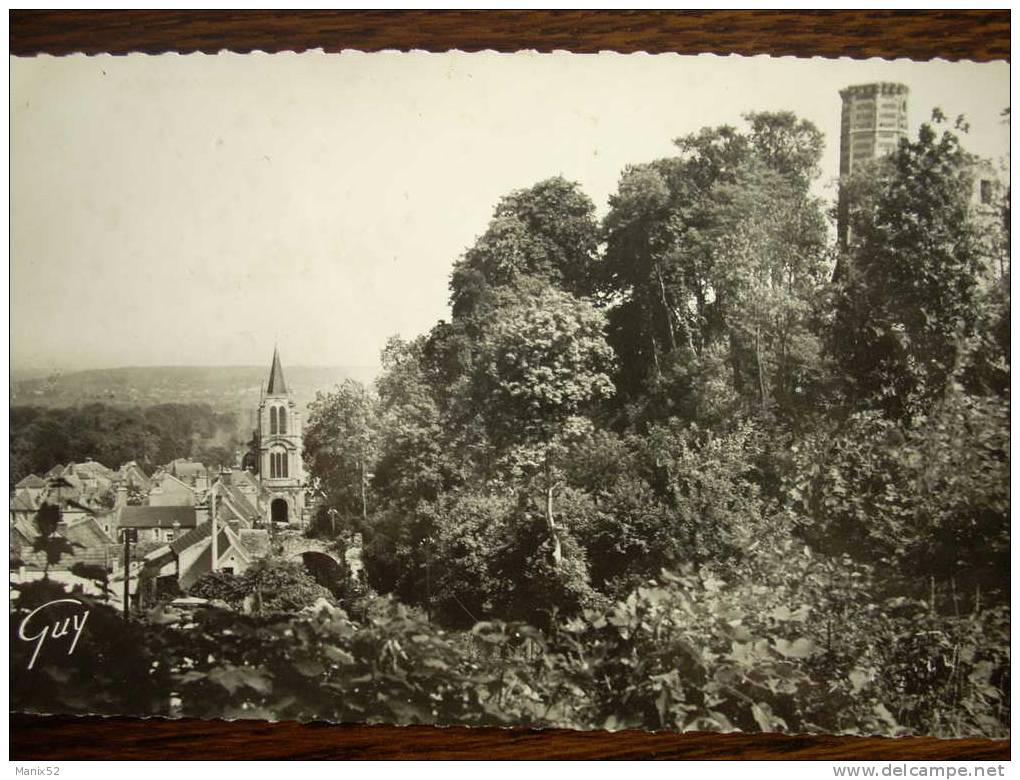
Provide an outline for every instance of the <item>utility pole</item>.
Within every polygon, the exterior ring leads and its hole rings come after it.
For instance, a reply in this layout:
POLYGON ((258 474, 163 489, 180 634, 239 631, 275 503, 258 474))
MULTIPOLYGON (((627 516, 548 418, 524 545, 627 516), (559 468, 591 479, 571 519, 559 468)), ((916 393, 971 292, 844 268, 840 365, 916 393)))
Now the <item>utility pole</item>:
POLYGON ((212 538, 211 549, 212 558, 211 569, 214 573, 218 568, 218 531, 216 515, 216 502, 215 491, 210 490, 210 518, 212 538))
POLYGON ((123 611, 125 620, 130 620, 130 592, 129 588, 130 576, 130 547, 131 537, 133 529, 125 528, 123 530, 124 541, 123 560, 124 577, 123 590, 123 611))

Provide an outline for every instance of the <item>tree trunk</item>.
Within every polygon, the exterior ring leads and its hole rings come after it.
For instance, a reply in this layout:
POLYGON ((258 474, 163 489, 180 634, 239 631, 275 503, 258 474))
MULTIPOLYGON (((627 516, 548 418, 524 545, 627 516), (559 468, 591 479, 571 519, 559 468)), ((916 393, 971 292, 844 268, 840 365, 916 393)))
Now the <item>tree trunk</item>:
POLYGON ((651 323, 652 327, 649 328, 649 336, 656 378, 660 380, 662 376, 661 371, 657 345, 654 332, 654 323, 651 323))
POLYGON ((562 560, 562 554, 561 543, 555 523, 553 511, 553 501, 554 485, 550 483, 547 487, 546 500, 546 516, 548 528, 553 544, 553 549, 552 554, 554 566, 558 568, 562 560))
POLYGON ((736 335, 731 331, 728 336, 729 346, 729 358, 732 375, 733 387, 738 396, 743 396, 744 388, 744 379, 741 369, 740 345, 736 335))
POLYGON ((364 521, 367 521, 367 499, 365 474, 364 457, 359 457, 361 497, 362 507, 362 516, 364 521))
POLYGON ((658 262, 654 266, 659 288, 659 292, 664 314, 666 318, 667 329, 671 351, 676 351, 676 341, 673 320, 673 314, 668 302, 663 278, 658 262))
POLYGON ((763 362, 761 349, 760 328, 756 326, 755 331, 755 351, 759 384, 760 400, 762 408, 766 407, 766 393, 764 367, 763 362))

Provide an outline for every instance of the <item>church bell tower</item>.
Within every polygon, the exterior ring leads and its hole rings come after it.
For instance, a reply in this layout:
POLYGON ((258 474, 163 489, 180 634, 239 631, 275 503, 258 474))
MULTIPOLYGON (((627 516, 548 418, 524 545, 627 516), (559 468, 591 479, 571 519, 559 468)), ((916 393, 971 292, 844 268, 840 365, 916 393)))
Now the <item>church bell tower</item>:
POLYGON ((257 461, 256 468, 264 504, 264 520, 280 523, 302 524, 305 505, 305 476, 302 459, 302 423, 300 414, 285 381, 278 350, 275 348, 268 383, 261 394, 255 438, 257 445, 257 461))

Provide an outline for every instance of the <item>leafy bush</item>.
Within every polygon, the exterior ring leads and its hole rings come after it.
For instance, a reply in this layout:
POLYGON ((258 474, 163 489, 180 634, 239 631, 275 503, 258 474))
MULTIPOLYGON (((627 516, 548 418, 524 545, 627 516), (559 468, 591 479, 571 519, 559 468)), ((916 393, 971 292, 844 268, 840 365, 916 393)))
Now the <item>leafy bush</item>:
POLYGON ((246 582, 242 577, 231 572, 219 570, 209 572, 201 576, 188 590, 188 596, 222 601, 230 605, 239 607, 249 592, 246 582))
POLYGON ((761 437, 752 425, 745 424, 730 432, 717 433, 673 421, 650 429, 644 445, 644 458, 647 469, 668 505, 672 516, 670 530, 683 550, 686 561, 698 565, 709 563, 719 566, 737 566, 763 544, 784 534, 782 520, 762 496, 756 462, 762 451, 761 437))
POLYGON ((890 586, 915 596, 924 593, 932 579, 953 589, 955 598, 965 597, 973 604, 978 588, 988 596, 1005 599, 1003 575, 1009 560, 1009 403, 996 398, 977 398, 953 392, 911 427, 888 420, 873 411, 851 416, 837 433, 820 432, 805 439, 794 454, 787 487, 790 508, 807 539, 824 551, 836 554, 847 552, 862 560, 880 561, 890 567, 890 586))
POLYGON ((17 638, 16 624, 40 598, 53 598, 55 583, 36 583, 22 591, 11 622, 12 707, 23 710, 145 715, 485 725, 766 731, 1007 736, 1009 732, 1009 612, 1005 606, 957 618, 938 615, 926 604, 900 598, 874 604, 870 569, 788 548, 782 552, 788 568, 763 584, 728 583, 707 570, 668 573, 604 609, 590 609, 543 631, 519 622, 480 621, 468 632, 448 632, 433 625, 422 612, 385 597, 369 601, 364 619, 354 623, 341 609, 326 606, 316 613, 251 615, 208 607, 188 615, 163 606, 130 623, 96 599, 80 596, 90 609, 89 625, 72 657, 54 642, 33 670, 25 669, 34 646, 17 638))
POLYGON ((556 610, 573 614, 594 597, 589 585, 584 550, 572 535, 570 515, 561 512, 559 519, 563 558, 557 566, 553 561, 543 512, 527 496, 456 494, 446 494, 442 501, 428 508, 436 535, 427 542, 429 559, 425 564, 432 567, 432 596, 438 616, 448 625, 467 627, 481 619, 499 617, 546 625, 556 610))
POLYGON ((269 558, 258 560, 242 574, 237 575, 220 571, 210 572, 200 578, 187 592, 190 596, 223 601, 234 608, 240 608, 261 613, 292 612, 313 605, 321 598, 332 603, 333 597, 328 589, 316 583, 299 561, 288 561, 269 558))

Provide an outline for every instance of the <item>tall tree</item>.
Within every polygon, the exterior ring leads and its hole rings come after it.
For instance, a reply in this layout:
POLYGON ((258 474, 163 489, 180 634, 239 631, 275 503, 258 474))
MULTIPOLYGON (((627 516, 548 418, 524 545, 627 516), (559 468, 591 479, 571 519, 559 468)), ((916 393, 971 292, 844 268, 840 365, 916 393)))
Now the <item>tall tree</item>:
POLYGON ((972 187, 972 157, 964 151, 956 135, 924 124, 915 141, 905 141, 879 170, 875 186, 877 193, 856 213, 846 254, 842 259, 830 349, 850 380, 848 392, 855 403, 878 408, 894 418, 905 418, 922 411, 940 396, 960 362, 963 344, 973 333, 978 314, 975 304, 982 267, 988 264, 970 202, 972 187))
POLYGON ((598 232, 593 203, 576 184, 555 176, 530 188, 513 192, 501 200, 486 231, 455 265, 450 284, 454 320, 462 320, 478 314, 491 291, 515 285, 525 278, 538 279, 578 295, 591 293, 598 240, 598 232))
POLYGON ((526 475, 539 480, 545 496, 545 514, 554 563, 562 558, 562 545, 554 516, 554 495, 562 477, 557 461, 564 443, 571 435, 587 430, 596 404, 611 397, 614 390, 610 377, 615 358, 604 336, 604 316, 587 301, 549 287, 526 293, 496 309, 477 362, 472 391, 478 405, 486 410, 485 420, 493 441, 506 447, 510 461, 526 475))
POLYGON ((373 484, 383 503, 411 512, 420 501, 434 501, 441 491, 456 483, 455 458, 450 446, 453 430, 447 424, 437 399, 436 389, 428 374, 424 352, 427 340, 424 336, 407 343, 395 337, 389 340, 382 354, 383 372, 377 383, 380 419, 379 454, 373 484))
POLYGON ((378 424, 377 401, 358 381, 347 379, 330 394, 319 393, 311 405, 307 424, 304 431, 304 459, 310 474, 326 497, 330 508, 349 518, 361 518, 363 523, 368 520, 369 508, 368 486, 377 453, 378 424))
POLYGON ((604 223, 606 247, 601 293, 614 304, 610 315, 610 339, 621 359, 620 382, 622 400, 644 404, 646 417, 677 416, 701 420, 730 413, 735 403, 765 408, 778 401, 793 403, 818 365, 814 302, 827 271, 824 213, 808 187, 817 174, 822 138, 816 127, 788 113, 747 115, 748 131, 722 126, 676 140, 679 156, 626 170, 604 223))

